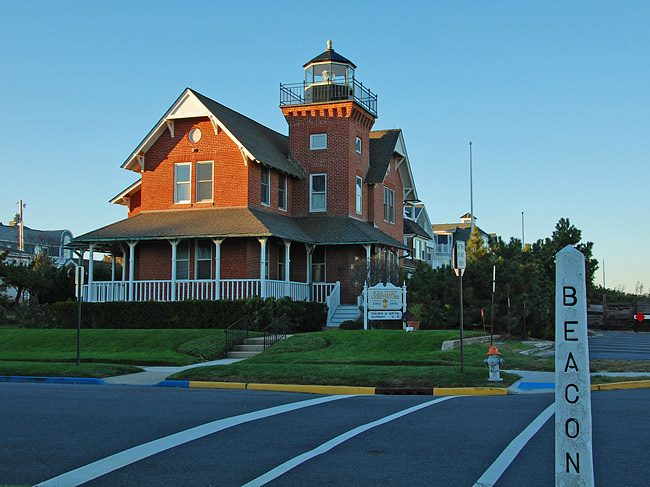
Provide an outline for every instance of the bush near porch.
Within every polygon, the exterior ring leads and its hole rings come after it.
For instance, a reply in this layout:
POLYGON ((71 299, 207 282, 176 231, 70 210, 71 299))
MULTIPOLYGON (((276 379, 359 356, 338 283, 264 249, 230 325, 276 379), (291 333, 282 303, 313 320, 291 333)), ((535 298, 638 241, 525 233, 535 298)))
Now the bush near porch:
MULTIPOLYGON (((260 331, 275 319, 283 315, 287 315, 288 333, 298 333, 320 331, 325 324, 327 315, 327 307, 322 303, 295 301, 285 298, 278 299, 272 298, 263 299, 257 297, 244 300, 221 300, 217 301, 195 300, 168 302, 124 302, 82 303, 82 329, 225 329, 244 315, 249 317, 254 331, 260 331)), ((40 306, 30 311, 24 318, 23 325, 32 328, 53 328, 68 329, 77 327, 78 303, 73 301, 40 306)))

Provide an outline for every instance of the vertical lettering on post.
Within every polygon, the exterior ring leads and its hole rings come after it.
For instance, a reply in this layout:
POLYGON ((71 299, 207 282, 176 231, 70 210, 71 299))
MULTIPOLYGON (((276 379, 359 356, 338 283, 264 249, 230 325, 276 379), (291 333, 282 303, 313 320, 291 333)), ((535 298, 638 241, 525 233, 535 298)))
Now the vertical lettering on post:
POLYGON ((556 298, 555 307, 556 315, 555 408, 555 485, 566 487, 594 487, 593 472, 591 404, 586 306, 585 260, 583 254, 571 246, 567 246, 556 255, 556 298))

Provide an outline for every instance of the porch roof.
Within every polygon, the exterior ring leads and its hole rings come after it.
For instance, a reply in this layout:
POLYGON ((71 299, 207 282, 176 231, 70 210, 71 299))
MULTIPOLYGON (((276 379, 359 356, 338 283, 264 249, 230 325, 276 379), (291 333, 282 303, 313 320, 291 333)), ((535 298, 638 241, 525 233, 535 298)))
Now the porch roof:
POLYGON ((68 247, 75 248, 85 248, 91 243, 97 244, 97 251, 108 250, 118 242, 149 240, 162 240, 184 238, 266 237, 272 236, 310 244, 335 245, 376 243, 397 248, 406 248, 403 244, 369 224, 349 217, 294 218, 255 208, 245 207, 156 211, 144 212, 74 238, 68 247))

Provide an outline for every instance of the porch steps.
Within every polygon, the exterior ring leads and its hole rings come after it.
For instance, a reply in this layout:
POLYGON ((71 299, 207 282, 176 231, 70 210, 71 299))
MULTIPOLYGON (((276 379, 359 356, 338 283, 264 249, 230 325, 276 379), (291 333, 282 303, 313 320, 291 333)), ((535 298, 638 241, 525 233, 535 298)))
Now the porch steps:
POLYGON ((256 337, 254 338, 250 338, 244 339, 243 343, 239 345, 236 345, 234 350, 227 352, 226 358, 244 359, 253 357, 263 352, 264 350, 264 337, 256 337))
POLYGON ((355 320, 361 315, 361 311, 359 309, 357 305, 339 305, 334 312, 330 321, 327 325, 328 328, 333 327, 339 327, 342 322, 349 320, 355 320))

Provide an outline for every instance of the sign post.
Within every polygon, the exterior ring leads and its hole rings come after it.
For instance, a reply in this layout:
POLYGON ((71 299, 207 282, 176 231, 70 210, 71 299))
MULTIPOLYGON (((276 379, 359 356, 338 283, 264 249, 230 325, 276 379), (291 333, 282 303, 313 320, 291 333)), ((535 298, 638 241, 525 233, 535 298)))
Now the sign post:
POLYGON ((464 337, 463 308, 462 279, 466 266, 466 259, 465 242, 457 240, 453 255, 453 262, 454 270, 459 279, 459 292, 460 322, 460 341, 461 363, 460 370, 462 374, 464 371, 464 346, 463 341, 464 337))
POLYGON ((589 361, 587 334, 585 259, 583 253, 568 245, 556 255, 556 301, 555 306, 556 320, 555 399, 555 487, 594 487, 592 440, 592 424, 589 361))
POLYGON ((75 267, 75 275, 77 294, 78 303, 77 344, 77 348, 76 365, 79 366, 80 364, 80 352, 81 330, 81 321, 82 317, 81 312, 81 305, 83 297, 84 271, 83 265, 75 267))

